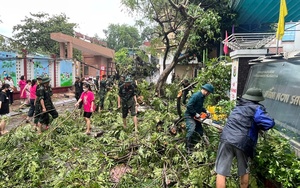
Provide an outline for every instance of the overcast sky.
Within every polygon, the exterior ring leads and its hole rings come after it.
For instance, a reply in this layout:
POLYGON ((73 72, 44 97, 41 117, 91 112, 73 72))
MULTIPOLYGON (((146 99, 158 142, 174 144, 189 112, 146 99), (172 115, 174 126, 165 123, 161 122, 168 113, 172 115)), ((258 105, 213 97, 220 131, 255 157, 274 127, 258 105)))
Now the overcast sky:
POLYGON ((122 0, 53 0, 5 0, 0 7, 0 19, 3 23, 0 23, 0 34, 11 38, 13 34, 12 31, 13 26, 21 23, 25 16, 30 16, 29 12, 34 13, 42 12, 50 14, 50 16, 57 15, 61 13, 65 13, 68 18, 69 16, 69 22, 76 23, 80 26, 75 30, 80 33, 93 37, 96 33, 99 37, 104 38, 103 29, 107 29, 109 23, 120 24, 126 23, 124 24, 134 25, 134 18, 132 18, 125 12, 124 7, 121 6, 120 1, 122 0))

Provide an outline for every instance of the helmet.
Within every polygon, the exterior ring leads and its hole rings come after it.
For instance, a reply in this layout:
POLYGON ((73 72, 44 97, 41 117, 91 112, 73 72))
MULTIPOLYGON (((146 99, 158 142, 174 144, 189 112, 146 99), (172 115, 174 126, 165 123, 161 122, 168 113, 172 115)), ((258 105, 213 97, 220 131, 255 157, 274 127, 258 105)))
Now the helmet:
POLYGON ((206 84, 204 85, 200 88, 204 89, 210 93, 214 93, 214 87, 210 84, 206 84))
POLYGON ((131 77, 126 77, 125 82, 132 82, 131 77))
POLYGON ((263 101, 264 99, 261 89, 255 88, 249 88, 246 92, 242 97, 242 98, 252 101, 263 101))
POLYGON ((190 83, 189 82, 187 79, 183 79, 183 81, 182 82, 186 84, 190 83))
POLYGON ((42 83, 43 84, 51 81, 52 80, 48 77, 43 77, 42 80, 41 84, 42 83))

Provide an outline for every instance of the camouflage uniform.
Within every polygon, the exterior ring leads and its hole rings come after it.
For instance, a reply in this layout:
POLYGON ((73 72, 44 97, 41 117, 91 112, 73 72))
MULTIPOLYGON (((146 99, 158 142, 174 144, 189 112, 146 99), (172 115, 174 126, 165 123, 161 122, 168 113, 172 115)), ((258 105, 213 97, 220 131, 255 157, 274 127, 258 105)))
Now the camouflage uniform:
POLYGON ((119 89, 125 82, 120 80, 118 84, 119 89))
POLYGON ((50 123, 49 114, 51 115, 53 119, 57 118, 58 117, 58 113, 55 108, 52 101, 51 96, 53 95, 51 86, 46 87, 42 84, 40 84, 37 88, 36 95, 37 99, 36 97, 35 113, 36 117, 35 116, 34 122, 36 123, 41 122, 39 123, 47 125, 50 123), (42 98, 44 100, 44 104, 47 112, 43 113, 42 112, 42 106, 40 102, 42 98))
POLYGON ((99 102, 99 106, 102 110, 104 107, 104 101, 107 91, 108 82, 105 78, 105 80, 101 80, 100 83, 100 89, 98 94, 99 96, 99 100, 100 98, 99 102))
POLYGON ((118 87, 120 88, 125 82, 125 77, 123 76, 121 76, 118 83, 118 87))
POLYGON ((109 74, 107 81, 107 90, 110 91, 110 90, 113 86, 114 85, 113 80, 113 79, 109 74))
POLYGON ((134 97, 136 94, 135 87, 131 84, 126 87, 124 83, 119 89, 119 95, 121 99, 122 111, 122 118, 126 118, 130 109, 131 112, 131 116, 136 116, 136 109, 134 97))

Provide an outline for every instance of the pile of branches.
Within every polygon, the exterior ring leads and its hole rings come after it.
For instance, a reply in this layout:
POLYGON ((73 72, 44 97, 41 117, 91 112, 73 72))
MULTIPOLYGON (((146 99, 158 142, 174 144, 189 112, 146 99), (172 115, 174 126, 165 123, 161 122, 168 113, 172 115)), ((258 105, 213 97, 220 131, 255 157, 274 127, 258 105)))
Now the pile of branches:
MULTIPOLYGON (((122 187, 215 187, 215 180, 214 167, 220 132, 215 127, 204 126, 205 131, 209 142, 208 146, 204 140, 199 141, 195 146, 192 154, 188 155, 184 144, 185 132, 184 126, 175 134, 170 133, 169 129, 177 118, 175 102, 168 101, 167 106, 164 100, 155 97, 146 100, 152 106, 147 110, 138 114, 139 124, 137 134, 134 130, 132 118, 128 117, 128 127, 124 129, 120 111, 116 107, 99 113, 94 113, 92 117, 92 135, 84 135, 85 125, 80 109, 60 116, 52 122, 50 129, 38 136, 30 124, 23 124, 6 135, 0 137, 0 187, 99 187, 103 188, 122 187)), ((233 167, 232 177, 227 180, 227 186, 232 187, 238 187, 239 179, 235 174, 237 168, 233 167)), ((251 178, 251 188, 263 184, 256 177, 255 172, 251 178)), ((266 168, 266 161, 256 168, 266 168)), ((268 151, 264 151, 263 155, 268 155, 268 151)), ((108 97, 115 96, 112 92, 108 97)))

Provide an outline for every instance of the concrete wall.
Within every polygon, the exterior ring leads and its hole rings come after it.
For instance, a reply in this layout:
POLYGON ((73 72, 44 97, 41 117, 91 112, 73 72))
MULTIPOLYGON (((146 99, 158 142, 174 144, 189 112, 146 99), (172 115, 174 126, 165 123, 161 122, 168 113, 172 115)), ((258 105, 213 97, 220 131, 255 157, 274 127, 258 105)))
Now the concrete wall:
POLYGON ((194 72, 196 68, 196 65, 189 65, 191 64, 186 65, 182 65, 178 64, 180 65, 176 65, 174 71, 175 69, 175 74, 179 76, 180 80, 185 79, 185 78, 190 79, 194 77, 194 72))
MULTIPOLYGON (((235 101, 236 97, 240 97, 243 93, 244 89, 248 76, 248 75, 250 68, 249 64, 249 60, 258 58, 258 57, 266 55, 268 51, 267 49, 245 49, 241 50, 236 50, 230 53, 230 56, 233 61, 237 61, 238 62, 237 78, 237 86, 233 85, 231 85, 231 91, 230 96, 236 96, 230 98, 235 101), (234 92, 236 93, 231 93, 234 92)), ((235 66, 232 66, 233 70, 235 66)), ((234 70, 231 71, 234 72, 234 70)), ((233 78, 234 77, 230 78, 233 79, 233 78)), ((233 84, 233 83, 234 82, 230 83, 233 84)))
MULTIPOLYGON (((284 56, 287 57, 291 57, 295 54, 299 52, 300 52, 300 22, 287 22, 285 28, 287 29, 282 40, 278 42, 278 53, 284 53, 284 56), (284 40, 288 38, 292 38, 292 40, 290 41, 284 40), (292 31, 288 31, 289 28, 292 31), (295 26, 292 28, 290 27, 295 26)), ((277 51, 277 41, 275 37, 271 42, 264 46, 269 49, 269 53, 276 53, 277 51)))
MULTIPOLYGON (((199 63, 197 59, 193 60, 188 64, 180 65, 182 64, 177 64, 173 70, 169 75, 167 79, 166 83, 171 83, 172 77, 172 73, 176 72, 175 73, 176 77, 178 75, 180 79, 187 78, 193 78, 194 76, 194 72, 199 63)), ((157 71, 153 76, 146 79, 146 80, 151 82, 156 83, 160 75, 163 71, 163 54, 158 54, 159 64, 160 68, 158 73, 157 71)), ((166 67, 172 62, 173 56, 174 55, 169 55, 166 61, 166 67)))
MULTIPOLYGON (((294 26, 296 27, 292 29, 296 31, 290 31, 292 34, 293 35, 294 33, 294 41, 289 42, 285 42, 284 39, 281 43, 282 47, 283 45, 283 51, 285 52, 289 52, 298 51, 300 50, 300 22, 296 23, 297 22, 293 23, 288 23, 290 22, 286 23, 286 28, 288 28, 292 26, 294 26), (297 25, 298 23, 299 25, 297 25)), ((286 35, 290 34, 289 33, 289 31, 286 31, 285 34, 286 35)))

